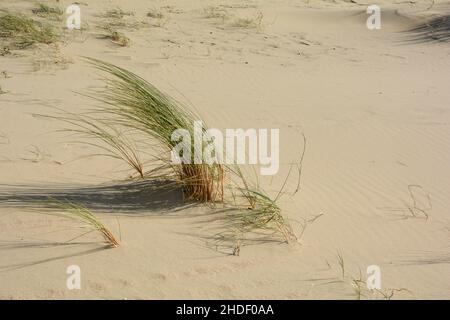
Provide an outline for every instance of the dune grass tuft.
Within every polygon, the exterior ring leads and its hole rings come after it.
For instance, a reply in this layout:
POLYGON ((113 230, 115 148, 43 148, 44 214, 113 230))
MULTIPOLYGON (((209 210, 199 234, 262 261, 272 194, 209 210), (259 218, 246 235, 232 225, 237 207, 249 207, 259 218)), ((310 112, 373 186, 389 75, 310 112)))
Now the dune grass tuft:
MULTIPOLYGON (((251 183, 244 175, 239 167, 236 165, 227 167, 228 174, 238 178, 239 182, 233 181, 233 186, 230 186, 233 202, 228 202, 223 226, 225 230, 217 234, 215 238, 216 244, 224 245, 231 243, 235 245, 234 251, 240 251, 240 245, 247 241, 253 241, 281 239, 287 243, 293 243, 297 241, 297 237, 293 229, 287 219, 283 214, 278 202, 284 188, 285 183, 281 188, 277 195, 274 197, 269 196, 258 184, 251 183), (251 235, 253 238, 246 239, 246 235, 251 235)), ((289 177, 289 173, 286 180, 286 182, 289 177)))
POLYGON ((226 9, 214 6, 210 6, 203 8, 203 14, 204 18, 211 19, 221 19, 225 20, 225 19, 229 18, 230 15, 226 9))
POLYGON ((245 231, 251 231, 257 229, 273 230, 281 234, 286 242, 292 242, 297 240, 297 239, 291 227, 287 222, 281 212, 281 209, 276 201, 279 199, 272 199, 263 191, 259 189, 242 188, 241 190, 245 198, 249 201, 250 205, 240 219, 245 231), (252 228, 248 230, 244 228, 248 226, 252 228))
POLYGON ((103 29, 108 31, 112 30, 123 29, 138 29, 146 23, 140 21, 135 21, 133 12, 125 11, 119 8, 109 10, 102 14, 101 13, 98 17, 102 19, 98 25, 101 29, 103 29))
MULTIPOLYGON (((245 241, 245 234, 263 231, 264 236, 277 236, 287 242, 296 242, 297 238, 287 219, 283 214, 278 203, 290 174, 290 170, 283 185, 275 197, 271 197, 256 184, 248 181, 238 165, 208 164, 195 164, 192 157, 191 163, 173 163, 171 157, 171 152, 179 142, 171 140, 173 132, 178 129, 184 129, 194 138, 194 121, 201 119, 194 110, 179 103, 136 74, 112 64, 91 58, 84 58, 94 67, 102 72, 106 86, 104 89, 95 90, 87 95, 102 104, 86 114, 78 115, 67 113, 60 117, 53 117, 67 122, 74 128, 69 130, 89 139, 87 143, 103 150, 100 154, 123 160, 142 179, 158 179, 171 182, 183 188, 185 197, 194 201, 211 203, 222 202, 225 214, 224 219, 217 218, 224 228, 215 238, 218 244, 232 243, 235 253, 239 252, 241 244, 245 241), (151 162, 145 157, 151 155, 151 162)), ((304 153, 303 149, 299 169, 299 180, 294 195, 299 189, 302 162, 304 153)), ((195 146, 191 145, 191 155, 195 155, 195 146)), ((203 131, 207 130, 204 124, 203 131)))
POLYGON ((53 27, 52 25, 36 21, 23 15, 8 13, 0 14, 0 38, 7 42, 11 49, 23 49, 38 43, 49 44, 59 41, 59 35, 53 27))
POLYGON ((225 247, 234 246, 233 251, 233 255, 240 251, 241 245, 252 242, 277 241, 281 241, 287 243, 295 243, 297 238, 291 226, 283 215, 278 203, 260 190, 256 190, 243 188, 242 193, 252 206, 245 206, 232 204, 225 213, 223 220, 222 226, 224 230, 216 234, 213 238, 216 245, 225 247))
POLYGON ((118 46, 126 47, 130 45, 130 40, 124 33, 114 30, 110 30, 108 35, 106 37, 110 39, 113 43, 120 45, 118 46))
POLYGON ((102 30, 101 38, 110 39, 114 43, 119 45, 123 47, 128 47, 131 43, 130 39, 125 35, 125 31, 130 31, 137 30, 148 25, 148 21, 141 21, 134 19, 134 12, 125 11, 120 8, 115 8, 117 9, 112 9, 102 14, 98 15, 100 19, 98 23, 97 22, 97 27, 102 30))
POLYGON ((256 29, 260 30, 262 28, 262 24, 263 16, 262 12, 258 12, 256 16, 252 17, 237 17, 231 22, 231 26, 239 28, 256 29))
POLYGON ((160 10, 156 9, 152 9, 147 13, 147 17, 151 18, 152 19, 151 26, 156 27, 162 27, 167 23, 168 19, 160 10))
POLYGON ((134 16, 134 13, 130 11, 126 11, 120 8, 115 8, 105 12, 105 13, 100 16, 104 18, 115 19, 121 19, 125 17, 126 16, 134 16))
MULTIPOLYGON (((88 62, 106 75, 105 79, 108 89, 97 91, 89 96, 101 102, 103 106, 93 111, 99 115, 95 117, 61 117, 66 121, 77 126, 76 130, 101 142, 100 148, 110 154, 110 156, 124 160, 141 178, 156 177, 167 179, 176 179, 182 186, 186 197, 193 200, 204 202, 215 202, 223 199, 223 187, 224 167, 219 164, 190 164, 186 163, 174 164, 171 159, 171 152, 178 142, 172 140, 172 133, 178 129, 185 129, 194 137, 194 121, 198 119, 195 113, 184 107, 149 83, 145 80, 131 72, 111 64, 94 59, 87 58, 88 62), (133 141, 133 132, 145 137, 144 147, 148 148, 147 152, 151 153, 158 164, 157 169, 145 170, 137 145, 143 148, 141 143, 133 141)), ((192 146, 192 155, 196 154, 192 146)))
POLYGON ((133 169, 137 172, 140 178, 145 178, 144 166, 139 152, 135 143, 132 139, 128 138, 126 134, 106 121, 95 119, 87 115, 81 115, 65 112, 65 116, 49 117, 64 121, 69 124, 73 125, 73 128, 62 130, 75 133, 86 139, 85 144, 94 146, 101 149, 103 152, 97 155, 99 155, 111 157, 122 160, 128 164, 133 169), (91 138, 104 143, 101 145, 91 142, 91 138))
POLYGON ((39 3, 36 8, 32 9, 33 14, 34 14, 40 17, 47 18, 53 20, 58 20, 58 21, 62 20, 63 10, 57 7, 52 7, 46 4, 40 3, 39 3))
POLYGON ((156 9, 152 9, 147 13, 147 17, 153 18, 156 19, 160 19, 164 18, 164 16, 162 12, 156 9))

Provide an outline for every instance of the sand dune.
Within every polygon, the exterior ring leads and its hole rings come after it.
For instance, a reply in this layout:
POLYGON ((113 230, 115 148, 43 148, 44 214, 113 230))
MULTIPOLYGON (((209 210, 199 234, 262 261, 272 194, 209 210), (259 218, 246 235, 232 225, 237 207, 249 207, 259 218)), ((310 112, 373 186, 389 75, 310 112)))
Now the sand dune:
MULTIPOLYGON (((448 44, 450 3, 438 0, 432 8, 429 1, 397 1, 378 1, 382 8, 382 29, 369 31, 366 26, 366 1, 244 1, 226 2, 166 1, 156 7, 164 16, 164 22, 145 16, 154 6, 140 0, 124 1, 84 1, 81 7, 85 31, 66 31, 62 45, 42 45, 0 56, 0 87, 5 93, 0 95, 0 299, 70 298, 107 299, 321 299, 356 299, 362 289, 362 298, 427 299, 446 299, 450 297, 449 247, 450 133, 449 48, 448 44), (300 190, 294 197, 284 196, 279 203, 300 238, 297 244, 273 242, 243 245, 237 257, 227 248, 217 248, 209 239, 216 231, 215 210, 205 205, 186 205, 179 190, 161 193, 151 182, 126 182, 131 171, 113 158, 82 157, 96 152, 94 148, 74 143, 71 135, 55 132, 65 126, 39 114, 52 114, 56 107, 78 114, 89 109, 95 102, 77 93, 103 85, 96 72, 82 61, 81 56, 99 58, 133 71, 182 102, 194 106, 212 128, 279 128, 281 170, 274 178, 261 178, 261 184, 272 194, 276 194, 303 147, 302 132, 307 140, 300 190), (107 250, 95 232, 72 242, 65 242, 81 233, 70 221, 29 211, 34 202, 49 197, 80 202, 92 209, 121 240, 121 247, 107 250), (121 31, 131 40, 126 48, 102 37, 100 14, 117 7, 134 12, 128 23, 145 22, 137 27, 123 27, 121 31), (366 268, 378 264, 382 275, 381 293, 354 287, 357 279, 366 280, 366 268), (67 290, 67 266, 78 265, 82 271, 82 290, 67 290), (205 17, 206 6, 215 6, 229 17, 205 17), (256 19, 261 11, 262 20, 243 27, 241 18, 256 19)), ((30 15, 35 1, 3 1, 0 8, 30 15)), ((296 179, 288 181, 287 189, 295 190, 296 179)), ((59 5, 63 8, 71 2, 61 0, 59 5)))

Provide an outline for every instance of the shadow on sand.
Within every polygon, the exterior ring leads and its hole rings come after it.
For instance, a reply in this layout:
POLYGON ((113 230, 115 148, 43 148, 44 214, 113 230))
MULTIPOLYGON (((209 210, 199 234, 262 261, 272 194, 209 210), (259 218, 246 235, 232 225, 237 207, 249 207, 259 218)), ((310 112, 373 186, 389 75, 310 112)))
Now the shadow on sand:
MULTIPOLYGON (((74 203, 80 204, 95 212, 118 215, 155 216, 165 216, 169 217, 181 210, 196 205, 196 203, 188 202, 184 199, 181 186, 174 181, 147 180, 143 181, 128 181, 89 186, 43 185, 32 186, 22 185, 0 185, 0 208, 14 208, 20 210, 43 210, 55 208, 50 200, 68 201, 74 203)), ((0 254, 7 255, 7 250, 19 250, 33 248, 58 248, 63 250, 63 254, 57 254, 50 258, 22 263, 9 263, 5 265, 0 265, 0 272, 8 271, 66 258, 94 253, 109 248, 101 243, 79 242, 69 242, 27 241, 22 239, 11 241, 0 241, 0 254), (86 245, 91 248, 86 249, 86 245)))
POLYGON ((403 43, 444 43, 450 41, 450 15, 446 15, 444 16, 436 17, 429 20, 414 27, 402 32, 406 37, 403 43))
POLYGON ((9 264, 0 266, 0 272, 4 272, 16 270, 37 265, 49 262, 61 260, 68 258, 70 258, 87 255, 112 248, 108 245, 105 245, 86 243, 30 243, 16 243, 4 244, 0 245, 0 248, 6 250, 10 249, 33 248, 45 248, 52 247, 56 248, 65 246, 73 248, 74 247, 78 247, 85 248, 86 245, 93 246, 93 248, 89 249, 85 249, 74 251, 72 249, 70 253, 58 254, 54 256, 47 258, 35 260, 27 262, 9 264))
POLYGON ((46 204, 50 199, 62 201, 67 201, 81 204, 94 211, 122 214, 131 214, 160 215, 164 213, 177 211, 193 205, 193 203, 186 202, 183 196, 183 192, 181 186, 172 181, 150 180, 142 181, 129 181, 90 186, 36 186, 14 185, 0 185, 0 207, 19 208, 34 208, 45 209, 46 207, 51 208, 51 204, 46 204))

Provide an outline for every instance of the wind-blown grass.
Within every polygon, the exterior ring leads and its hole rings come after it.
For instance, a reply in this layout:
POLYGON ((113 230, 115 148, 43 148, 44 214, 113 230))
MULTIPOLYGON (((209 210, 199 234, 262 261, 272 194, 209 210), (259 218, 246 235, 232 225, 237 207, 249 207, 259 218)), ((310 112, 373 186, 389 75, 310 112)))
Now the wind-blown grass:
POLYGON ((134 13, 132 12, 125 11, 119 8, 118 8, 107 11, 103 14, 97 15, 101 19, 98 24, 98 28, 108 31, 110 34, 111 30, 116 31, 119 29, 136 30, 147 25, 145 21, 139 21, 134 18, 134 13))
POLYGON ((160 19, 164 18, 164 16, 162 12, 156 9, 154 9, 150 10, 147 14, 147 18, 148 17, 156 19, 160 19))
POLYGON ((229 16, 229 14, 227 10, 219 7, 212 6, 208 6, 203 9, 203 16, 208 19, 217 19, 219 18, 223 20, 227 19, 229 16))
POLYGON ((92 232, 96 231, 100 233, 108 244, 112 247, 119 247, 119 242, 115 238, 111 231, 90 211, 85 207, 79 204, 73 203, 69 201, 62 201, 53 199, 49 199, 46 204, 48 209, 49 205, 51 208, 44 212, 44 211, 37 210, 38 212, 46 214, 65 218, 79 221, 85 224, 90 230, 75 238, 69 241, 72 241, 85 235, 92 232))
POLYGON ((121 19, 125 17, 126 16, 134 16, 134 13, 130 11, 125 11, 122 9, 118 7, 119 8, 116 8, 109 10, 100 16, 104 18, 117 19, 121 19))
POLYGON ((151 24, 151 26, 156 27, 163 27, 168 21, 168 17, 164 17, 166 16, 159 10, 157 9, 153 9, 149 11, 146 16, 152 21, 151 24))
POLYGON ((39 3, 36 8, 35 8, 31 11, 36 15, 40 17, 48 18, 54 20, 58 20, 58 21, 62 20, 63 10, 57 7, 52 7, 46 4, 40 3, 39 3))
POLYGON ((61 130, 66 132, 68 131, 79 134, 87 139, 91 138, 102 141, 104 144, 93 143, 89 141, 83 141, 84 144, 91 145, 101 149, 104 152, 98 155, 101 155, 123 160, 138 173, 140 178, 144 178, 144 166, 139 152, 133 140, 128 138, 126 133, 120 131, 115 127, 106 121, 95 119, 87 115, 78 115, 66 112, 67 116, 50 117, 52 118, 56 118, 74 126, 74 128, 61 130))
POLYGON ((7 42, 11 49, 23 49, 38 43, 48 44, 53 43, 59 40, 59 35, 55 30, 52 25, 40 22, 18 14, 6 13, 0 15, 0 38, 7 42))
POLYGON ((231 24, 233 27, 246 28, 255 28, 259 30, 262 28, 262 24, 263 16, 262 12, 258 12, 256 16, 254 17, 238 17, 233 20, 231 24))
MULTIPOLYGON (((178 129, 186 129, 194 138, 194 121, 198 119, 195 113, 184 107, 162 92, 145 80, 131 72, 111 64, 94 59, 87 58, 89 63, 106 74, 105 80, 108 88, 94 93, 89 96, 103 103, 103 107, 96 109, 94 113, 102 114, 95 121, 93 117, 61 118, 78 126, 78 130, 102 142, 101 148, 112 156, 126 161, 142 178, 152 176, 176 178, 182 185, 186 196, 191 199, 204 202, 214 202, 223 199, 223 183, 224 167, 219 164, 184 164, 173 164, 170 155, 172 149, 179 143, 172 140, 172 133, 178 129), (130 138, 118 132, 136 132, 146 137, 148 147, 157 154, 155 158, 161 163, 157 170, 146 171, 135 147, 130 138)), ((195 154, 193 145, 191 154, 195 154)))
POLYGON ((215 239, 217 244, 235 243, 235 252, 240 250, 240 246, 245 239, 245 235, 259 233, 259 235, 251 240, 257 241, 267 239, 273 239, 273 236, 288 243, 297 242, 297 237, 293 229, 284 215, 278 203, 290 174, 290 171, 286 178, 285 182, 275 197, 269 196, 258 184, 250 183, 244 175, 239 167, 235 165, 227 167, 229 174, 238 178, 238 182, 234 181, 230 188, 234 202, 228 203, 228 209, 225 216, 224 226, 225 230, 216 235, 215 239))
POLYGON ((123 47, 126 47, 130 45, 130 40, 124 33, 111 29, 108 30, 108 34, 105 35, 105 39, 106 38, 110 39, 113 43, 117 44, 123 47))
MULTIPOLYGON (((232 243, 237 253, 246 234, 261 231, 266 236, 276 236, 286 242, 295 242, 297 238, 293 229, 283 214, 278 202, 282 195, 293 166, 292 165, 284 183, 276 196, 272 197, 262 190, 258 183, 253 183, 246 178, 238 165, 206 164, 172 163, 171 152, 179 142, 171 140, 173 132, 178 129, 185 129, 193 139, 195 135, 194 122, 200 118, 195 111, 179 103, 136 74, 109 63, 90 58, 85 58, 91 65, 102 72, 106 86, 87 95, 102 104, 88 114, 76 115, 67 113, 63 116, 54 117, 70 124, 73 128, 68 130, 88 138, 87 144, 100 148, 100 154, 123 160, 131 169, 135 171, 140 179, 155 179, 168 180, 182 186, 186 198, 201 202, 215 203, 222 202, 225 214, 224 219, 218 218, 224 229, 215 238, 218 244, 232 243), (146 157, 151 154, 153 166, 147 167, 148 162, 146 157), (225 181, 225 171, 228 177, 225 181)), ((304 149, 298 166, 299 180, 294 195, 299 189, 301 170, 301 164, 304 154, 304 149)), ((195 146, 191 144, 191 155, 195 155, 195 146)), ((207 126, 203 126, 204 134, 207 126)))
POLYGON ((291 225, 289 220, 283 213, 279 203, 280 198, 287 194, 294 196, 300 190, 303 162, 306 150, 306 137, 302 133, 303 141, 303 147, 298 162, 292 164, 278 193, 274 196, 270 196, 260 185, 257 178, 256 182, 249 180, 238 165, 231 165, 227 166, 227 173, 229 177, 228 185, 233 201, 228 201, 225 203, 226 207, 221 226, 224 230, 213 237, 216 246, 225 246, 234 245, 233 254, 238 255, 242 244, 246 242, 260 242, 283 241, 287 243, 296 243, 303 233, 307 225, 322 215, 318 215, 314 219, 301 223, 297 221, 303 227, 299 237, 291 225), (290 192, 285 191, 287 184, 291 177, 294 168, 297 169, 298 180, 294 190, 290 192))
POLYGON ((297 238, 292 228, 283 214, 276 200, 272 199, 260 189, 253 189, 241 188, 242 196, 249 201, 252 205, 248 206, 233 203, 228 208, 225 213, 222 226, 224 230, 216 234, 213 238, 217 246, 225 246, 234 245, 234 252, 240 252, 240 246, 246 242, 250 242, 279 241, 280 239, 284 242, 289 243, 297 242, 297 238))

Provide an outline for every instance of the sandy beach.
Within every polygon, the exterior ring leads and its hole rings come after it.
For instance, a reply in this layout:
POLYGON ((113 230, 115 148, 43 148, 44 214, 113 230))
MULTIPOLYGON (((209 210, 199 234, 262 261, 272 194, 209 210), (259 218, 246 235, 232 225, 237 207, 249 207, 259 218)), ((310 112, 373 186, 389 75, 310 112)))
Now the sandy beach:
MULTIPOLYGON (((49 21, 63 32, 59 40, 48 44, 41 43, 22 49, 0 48, 0 299, 450 299, 450 91, 450 70, 449 21, 437 23, 448 31, 434 32, 433 18, 450 15, 450 1, 376 1, 381 8, 381 29, 369 30, 366 24, 368 1, 294 0, 197 1, 85 0, 79 3, 82 30, 67 30, 66 25, 68 1, 8 1, 0 1, 0 9, 43 20, 33 10, 40 2, 62 9, 59 19, 49 21), (100 153, 95 147, 78 143, 79 138, 64 129, 66 124, 51 117, 62 112, 77 114, 86 112, 99 103, 83 94, 90 89, 104 86, 99 71, 89 65, 83 57, 99 59, 133 72, 182 103, 195 109, 208 126, 221 129, 234 128, 279 129, 279 173, 255 178, 271 197, 276 197, 290 169, 303 153, 299 191, 281 196, 278 204, 295 234, 296 241, 239 242, 239 252, 210 240, 222 230, 216 218, 222 204, 186 203, 180 190, 155 191, 155 180, 129 179, 133 172, 118 159, 92 155, 100 153), (89 208, 111 231, 121 245, 110 249, 96 231, 82 236, 79 222, 37 212, 34 200, 47 198, 69 199, 89 208), (71 290, 67 287, 68 267, 74 265, 81 269, 81 289, 71 290), (379 266, 382 287, 378 290, 367 289, 368 266, 379 266), (114 38, 103 25, 112 22, 123 37, 114 38), (122 17, 105 17, 106 13, 121 9, 122 17)), ((298 181, 293 173, 283 190, 293 191, 298 181)))

